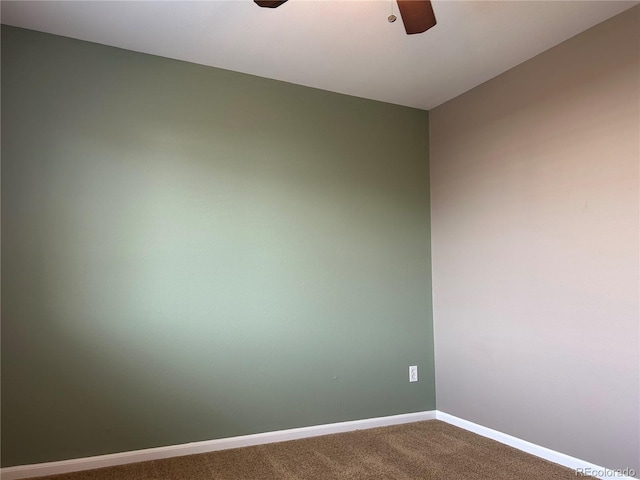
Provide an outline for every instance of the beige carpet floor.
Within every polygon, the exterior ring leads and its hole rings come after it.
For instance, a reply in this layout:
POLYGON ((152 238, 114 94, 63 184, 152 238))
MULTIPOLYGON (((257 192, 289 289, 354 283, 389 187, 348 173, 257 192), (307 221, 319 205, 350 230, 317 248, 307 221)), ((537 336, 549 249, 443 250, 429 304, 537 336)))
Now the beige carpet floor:
POLYGON ((576 480, 574 471, 442 422, 434 420, 402 425, 370 429, 299 440, 119 466, 40 478, 50 480, 158 480, 162 479, 215 480, 406 480, 428 479, 441 480, 576 480))

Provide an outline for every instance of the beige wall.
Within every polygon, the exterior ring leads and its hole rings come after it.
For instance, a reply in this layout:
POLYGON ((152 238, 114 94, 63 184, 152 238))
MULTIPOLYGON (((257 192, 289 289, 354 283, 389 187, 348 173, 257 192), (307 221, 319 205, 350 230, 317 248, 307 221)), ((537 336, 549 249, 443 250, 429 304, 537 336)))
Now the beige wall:
POLYGON ((639 264, 639 149, 640 142, 639 45, 640 7, 636 6, 449 102, 433 110, 430 119, 432 197, 432 230, 437 409, 608 468, 640 468, 639 264))

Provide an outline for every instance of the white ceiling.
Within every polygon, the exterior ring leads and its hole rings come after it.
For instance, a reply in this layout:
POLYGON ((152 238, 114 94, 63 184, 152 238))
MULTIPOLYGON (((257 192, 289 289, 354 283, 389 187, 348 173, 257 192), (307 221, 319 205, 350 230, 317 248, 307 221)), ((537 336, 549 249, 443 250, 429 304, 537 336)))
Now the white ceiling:
POLYGON ((392 24, 386 20, 392 9, 399 15, 394 0, 291 0, 277 9, 260 8, 250 0, 184 1, 48 1, 1 1, 2 23, 128 49, 256 75, 341 93, 424 109, 431 109, 592 26, 638 3, 634 1, 551 1, 547 0, 527 1, 510 0, 496 1, 433 1, 438 25, 425 33, 406 36, 400 19, 392 24))

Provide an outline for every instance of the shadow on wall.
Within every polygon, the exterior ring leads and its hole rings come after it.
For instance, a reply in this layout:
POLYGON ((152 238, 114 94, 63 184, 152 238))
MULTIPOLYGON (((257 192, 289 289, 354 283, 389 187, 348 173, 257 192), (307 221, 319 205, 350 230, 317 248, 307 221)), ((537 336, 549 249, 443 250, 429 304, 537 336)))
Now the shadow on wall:
POLYGON ((107 453, 433 408, 430 283, 427 113, 3 26, 2 225, 3 328, 2 363, 3 460, 7 466, 107 453), (406 365, 421 364, 421 383, 406 383, 406 365))

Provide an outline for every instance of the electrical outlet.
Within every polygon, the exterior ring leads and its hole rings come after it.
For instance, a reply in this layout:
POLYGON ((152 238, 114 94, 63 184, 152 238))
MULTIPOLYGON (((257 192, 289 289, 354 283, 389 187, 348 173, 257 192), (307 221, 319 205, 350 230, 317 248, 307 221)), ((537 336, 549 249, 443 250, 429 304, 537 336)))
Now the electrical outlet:
POLYGON ((409 381, 412 382, 417 382, 418 380, 418 367, 416 366, 409 366, 409 381))

